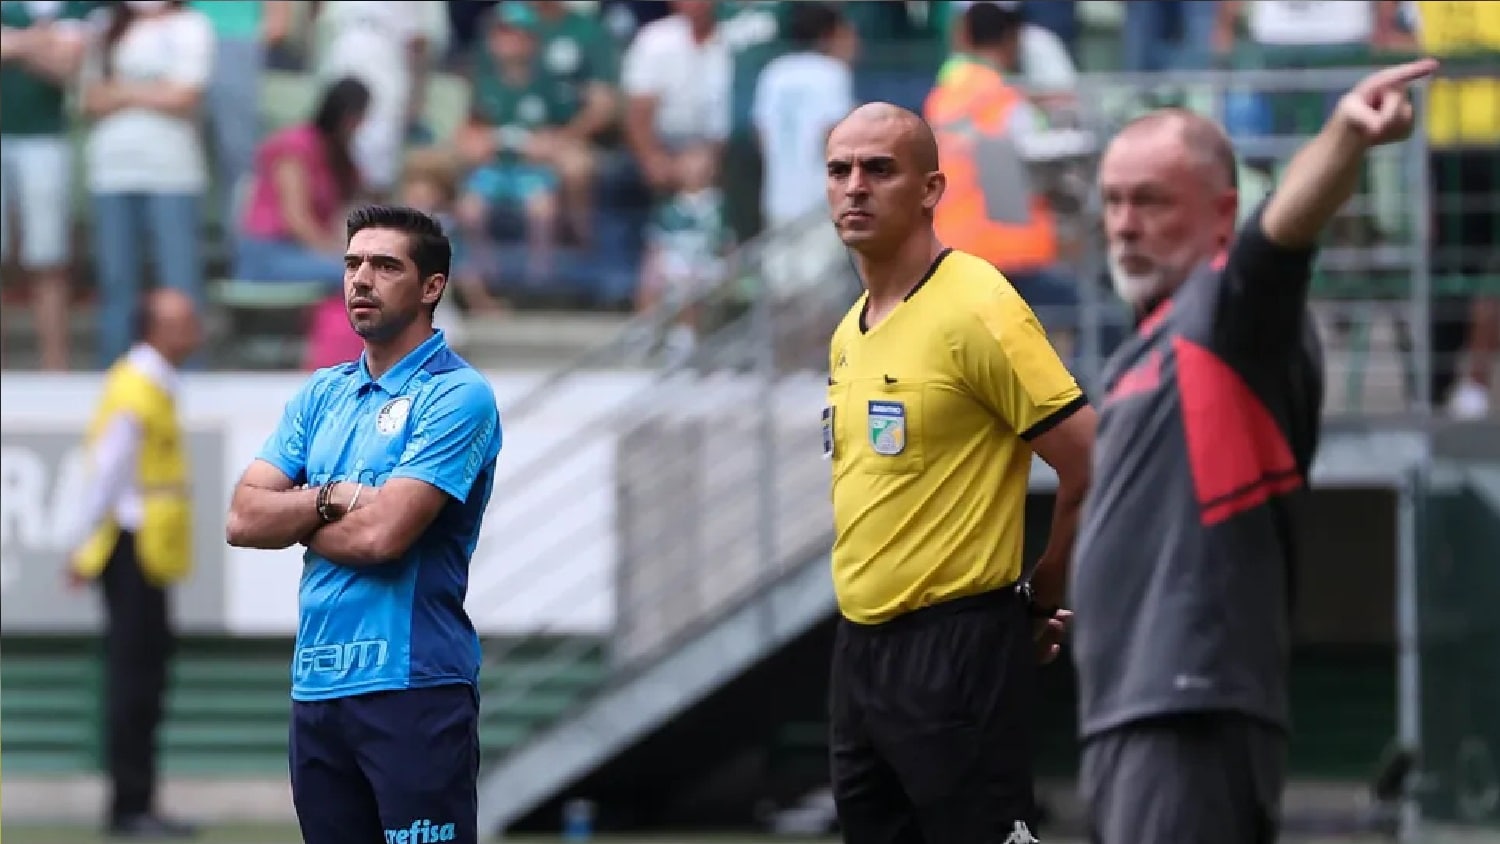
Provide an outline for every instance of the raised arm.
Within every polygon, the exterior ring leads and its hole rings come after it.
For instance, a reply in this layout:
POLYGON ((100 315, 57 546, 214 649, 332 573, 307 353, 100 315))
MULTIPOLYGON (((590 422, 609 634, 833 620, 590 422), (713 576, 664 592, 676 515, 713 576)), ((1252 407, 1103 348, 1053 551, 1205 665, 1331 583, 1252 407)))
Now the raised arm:
POLYGON ((1430 58, 1386 68, 1365 78, 1340 100, 1323 129, 1291 161, 1281 183, 1268 202, 1261 218, 1262 231, 1270 241, 1281 247, 1294 249, 1312 246, 1331 219, 1355 191, 1367 151, 1376 146, 1403 140, 1410 135, 1414 124, 1413 107, 1407 91, 1409 85, 1433 73, 1439 64, 1430 58))
POLYGON ((1244 226, 1228 254, 1214 321, 1216 343, 1239 365, 1294 353, 1303 347, 1313 263, 1319 236, 1355 191, 1368 149, 1409 136, 1414 121, 1406 86, 1434 71, 1436 63, 1429 59, 1387 68, 1368 76, 1340 101, 1323 129, 1294 156, 1279 186, 1244 226))

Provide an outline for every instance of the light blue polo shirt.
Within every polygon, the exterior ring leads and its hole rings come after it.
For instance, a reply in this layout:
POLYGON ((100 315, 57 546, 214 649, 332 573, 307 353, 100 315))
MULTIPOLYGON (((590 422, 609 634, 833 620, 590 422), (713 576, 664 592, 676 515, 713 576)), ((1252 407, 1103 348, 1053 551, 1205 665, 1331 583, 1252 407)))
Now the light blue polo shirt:
POLYGON ((312 701, 383 691, 477 682, 480 659, 478 635, 464 608, 470 562, 492 486, 502 434, 495 396, 485 378, 449 348, 440 330, 378 379, 372 379, 363 359, 318 370, 287 405, 280 424, 259 455, 299 484, 319 485, 343 479, 377 487, 395 476, 431 483, 450 497, 438 516, 401 558, 376 566, 345 566, 307 550, 299 593, 299 621, 293 670, 293 700, 312 701))

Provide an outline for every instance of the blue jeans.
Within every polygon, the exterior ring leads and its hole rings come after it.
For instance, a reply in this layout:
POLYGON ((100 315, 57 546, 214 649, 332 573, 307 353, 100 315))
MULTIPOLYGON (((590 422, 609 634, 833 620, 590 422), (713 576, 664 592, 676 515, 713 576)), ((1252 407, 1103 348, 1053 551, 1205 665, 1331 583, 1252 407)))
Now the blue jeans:
POLYGON ((1212 36, 1218 13, 1218 3, 1199 0, 1152 0, 1152 2, 1126 2, 1122 34, 1124 45, 1123 63, 1126 72, 1150 72, 1203 69, 1210 63, 1212 36))
POLYGON ((101 298, 98 353, 101 366, 107 367, 134 343, 134 316, 139 307, 144 284, 144 244, 149 243, 159 285, 188 293, 203 308, 203 265, 201 251, 202 231, 200 209, 201 198, 198 194, 99 193, 93 194, 91 229, 96 270, 101 298))
POLYGON ((212 132, 219 210, 219 222, 225 245, 231 257, 236 256, 236 189, 251 172, 256 147, 261 139, 260 110, 252 104, 258 103, 259 89, 264 63, 263 49, 258 39, 220 39, 214 46, 214 66, 205 98, 209 128, 212 132))
POLYGON ((269 239, 240 235, 239 239, 242 246, 234 265, 234 275, 237 280, 250 282, 285 283, 321 282, 327 285, 330 295, 342 290, 344 268, 343 255, 316 251, 289 239, 269 239))

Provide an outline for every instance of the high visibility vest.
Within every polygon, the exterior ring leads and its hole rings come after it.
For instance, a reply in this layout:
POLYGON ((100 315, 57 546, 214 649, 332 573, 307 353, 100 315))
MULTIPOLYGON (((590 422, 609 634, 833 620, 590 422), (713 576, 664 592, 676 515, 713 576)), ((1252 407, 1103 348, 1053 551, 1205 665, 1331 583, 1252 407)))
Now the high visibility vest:
MULTIPOLYGON (((143 425, 135 482, 142 496, 143 520, 134 537, 137 557, 146 579, 161 587, 183 578, 191 570, 192 538, 191 505, 189 494, 189 462, 173 396, 125 356, 106 373, 104 391, 86 435, 86 447, 92 449, 109 424, 119 413, 130 413, 143 425)), ((111 510, 71 561, 75 571, 86 577, 96 577, 104 571, 120 531, 111 510)))
POLYGON ((1005 83, 998 71, 972 60, 950 69, 945 78, 928 94, 923 113, 937 136, 942 169, 947 177, 947 189, 935 212, 936 233, 946 245, 983 258, 1005 273, 1033 270, 1055 263, 1058 252, 1056 220, 1045 198, 1032 190, 1027 167, 1008 128, 1016 109, 1026 105, 1025 95, 1005 83))
MULTIPOLYGON (((1437 147, 1471 145, 1492 146, 1500 143, 1500 80, 1490 74, 1462 79, 1435 79, 1429 90, 1427 125, 1430 142, 1437 147)), ((1417 5, 1419 39, 1424 53, 1439 56, 1455 56, 1457 64, 1462 64, 1464 56, 1500 61, 1500 3, 1445 0, 1425 0, 1417 5)))

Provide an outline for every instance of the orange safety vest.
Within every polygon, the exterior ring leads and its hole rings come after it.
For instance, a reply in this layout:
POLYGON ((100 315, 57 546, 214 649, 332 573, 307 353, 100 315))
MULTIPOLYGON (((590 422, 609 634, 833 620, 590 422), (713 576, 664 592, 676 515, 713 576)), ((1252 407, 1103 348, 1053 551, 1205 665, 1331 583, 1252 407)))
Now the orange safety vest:
MULTIPOLYGON (((1023 94, 1005 83, 999 72, 975 61, 956 68, 928 94, 923 114, 934 129, 938 142, 942 168, 947 177, 947 189, 935 212, 936 234, 947 245, 985 259, 1005 273, 1037 269, 1056 262, 1058 251, 1056 220, 1044 196, 1035 195, 1019 205, 1026 210, 1012 220, 994 219, 991 209, 997 200, 1009 199, 986 195, 983 167, 1006 172, 1006 163, 983 160, 987 152, 980 148, 986 142, 1004 142, 1014 109, 1026 103, 1023 94)), ((1009 172, 1018 175, 1024 173, 1024 163, 1011 147, 1009 172)), ((1023 189, 1030 191, 1029 181, 1022 179, 1023 189)))

